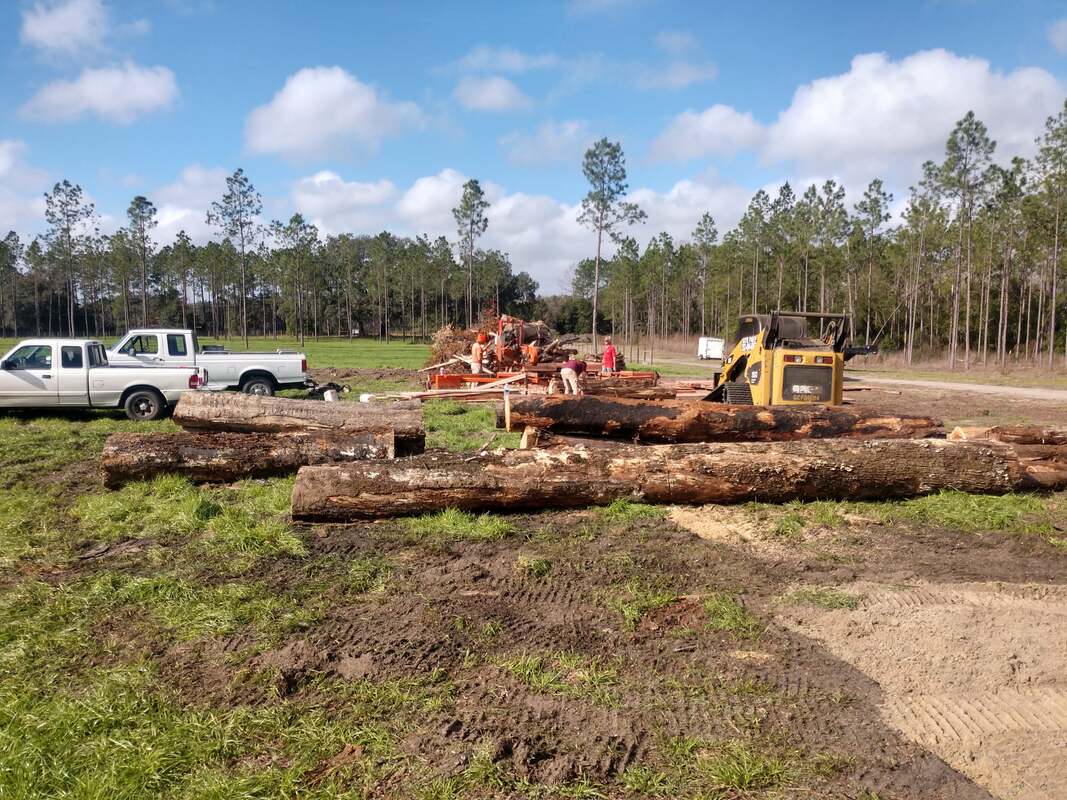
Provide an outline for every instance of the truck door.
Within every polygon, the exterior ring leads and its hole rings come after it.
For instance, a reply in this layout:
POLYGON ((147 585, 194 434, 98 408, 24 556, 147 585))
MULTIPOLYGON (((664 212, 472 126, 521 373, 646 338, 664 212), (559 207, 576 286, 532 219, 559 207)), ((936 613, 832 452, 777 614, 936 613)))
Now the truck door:
POLYGON ((88 371, 85 364, 82 345, 61 345, 59 368, 57 374, 59 405, 88 406, 90 403, 88 385, 88 371))
POLYGON ((170 366, 195 367, 195 355, 190 351, 189 342, 190 337, 183 333, 167 333, 165 337, 166 345, 166 363, 170 366))
POLYGON ((122 360, 132 359, 141 365, 158 367, 164 365, 164 358, 160 350, 158 335, 145 333, 132 336, 124 342, 117 353, 128 358, 122 360))
POLYGON ((49 344, 27 344, 14 351, 3 363, 0 373, 0 405, 18 407, 45 407, 58 405, 57 381, 53 353, 54 347, 49 344))

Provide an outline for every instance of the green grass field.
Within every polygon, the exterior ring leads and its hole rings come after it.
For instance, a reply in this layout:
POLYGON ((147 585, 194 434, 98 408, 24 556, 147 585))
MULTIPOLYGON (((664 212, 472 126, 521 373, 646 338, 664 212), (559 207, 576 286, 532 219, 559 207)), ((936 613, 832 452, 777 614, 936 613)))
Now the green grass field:
MULTIPOLYGON (((260 337, 250 337, 248 349, 252 351, 272 351, 278 349, 297 350, 306 353, 310 368, 334 367, 339 368, 394 368, 417 369, 426 366, 430 351, 429 345, 395 341, 384 342, 376 339, 321 339, 317 341, 308 337, 302 347, 296 337, 281 337, 277 339, 260 337)), ((224 344, 230 351, 238 352, 244 349, 243 340, 236 338, 226 340, 200 337, 201 344, 224 344)), ((0 351, 7 353, 19 340, 4 337, 0 342, 0 351)), ((110 339, 104 342, 109 346, 118 340, 110 339)))

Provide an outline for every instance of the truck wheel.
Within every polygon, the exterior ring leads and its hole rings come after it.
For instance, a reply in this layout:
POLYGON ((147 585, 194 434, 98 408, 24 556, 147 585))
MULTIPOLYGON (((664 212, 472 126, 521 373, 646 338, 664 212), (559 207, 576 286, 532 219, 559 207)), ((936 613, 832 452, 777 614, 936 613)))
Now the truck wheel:
POLYGON ((167 408, 165 400, 158 392, 148 389, 133 391, 127 398, 124 405, 124 409, 128 418, 133 421, 153 421, 162 418, 166 412, 167 408))
POLYGON ((240 387, 241 391, 246 394, 263 396, 272 396, 276 393, 273 381, 269 378, 263 377, 252 377, 243 382, 240 387))

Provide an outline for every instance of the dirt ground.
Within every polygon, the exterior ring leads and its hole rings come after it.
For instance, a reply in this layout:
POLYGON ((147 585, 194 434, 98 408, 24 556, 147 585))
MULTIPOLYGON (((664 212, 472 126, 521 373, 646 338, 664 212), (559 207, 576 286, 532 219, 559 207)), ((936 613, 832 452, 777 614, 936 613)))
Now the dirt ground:
POLYGON ((1067 401, 1044 400, 1020 395, 1008 386, 996 394, 968 390, 961 385, 956 385, 952 388, 929 388, 903 384, 896 388, 886 384, 848 381, 846 385, 845 402, 863 405, 870 405, 903 413, 927 414, 943 419, 948 426, 967 425, 1035 424, 1050 427, 1067 427, 1067 401))
MULTIPOLYGON (((179 647, 165 656, 165 676, 203 703, 267 702, 273 691, 285 696, 310 690, 319 675, 379 680, 440 671, 453 684, 453 702, 412 730, 404 746, 446 775, 464 768, 487 741, 498 761, 522 778, 555 786, 583 776, 610 782, 632 765, 663 765, 668 740, 679 737, 714 740, 752 739, 798 763, 831 765, 806 777, 804 792, 783 787, 786 796, 917 798, 985 798, 1011 778, 986 781, 998 759, 1014 755, 1020 779, 1037 763, 1018 759, 1022 739, 1006 737, 984 766, 960 761, 975 741, 950 742, 927 709, 947 707, 950 689, 967 690, 970 674, 983 674, 982 694, 968 694, 976 704, 999 688, 1021 690, 1035 711, 1042 695, 1003 659, 970 672, 963 666, 984 654, 987 641, 953 649, 951 627, 966 634, 965 618, 941 614, 943 626, 930 629, 913 613, 924 609, 935 618, 941 606, 980 610, 983 580, 1021 581, 1024 588, 998 590, 1030 613, 1054 608, 1067 593, 1034 587, 1062 576, 1067 557, 1041 542, 930 531, 886 531, 862 527, 814 534, 799 546, 744 541, 745 512, 712 508, 677 510, 670 518, 612 524, 594 512, 540 515, 513 520, 528 535, 492 543, 456 542, 434 552, 412 545, 386 525, 321 526, 311 536, 313 556, 341 562, 370 557, 399 565, 393 579, 404 590, 333 608, 314 627, 235 664, 242 639, 179 647), (752 637, 707 629, 703 599, 717 593, 734 594, 767 627, 752 637), (864 597, 860 611, 822 613, 784 603, 797 586, 845 586, 864 597), (636 584, 659 587, 679 598, 644 615, 631 632, 610 602, 636 584), (523 656, 541 658, 561 675, 545 689, 521 680, 507 663, 523 656), (566 670, 590 670, 594 664, 609 674, 600 693, 569 683, 566 670), (544 558, 552 567, 535 581, 516 572, 515 563, 521 556, 544 558), (898 642, 914 660, 931 662, 914 671, 895 663, 893 641, 919 631, 925 638, 898 642), (276 675, 273 685, 242 684, 237 675, 250 667, 276 675), (879 635, 865 643, 860 632, 871 628, 879 635), (888 677, 912 672, 912 684, 888 677)), ((304 577, 283 562, 263 578, 280 587, 304 577)), ((1034 618, 1019 638, 1053 634, 1053 622, 1034 618)), ((1045 650, 1019 649, 1018 668, 1059 645, 1048 640, 1045 650)), ((998 734, 995 718, 962 735, 998 734)), ((1031 668, 1050 679, 1062 660, 1031 668)), ((1040 797, 1045 795, 997 791, 1003 797, 1040 797)), ((1007 733, 1024 733, 1022 721, 1007 733)), ((1040 718, 1054 721, 1055 708, 1040 718)))

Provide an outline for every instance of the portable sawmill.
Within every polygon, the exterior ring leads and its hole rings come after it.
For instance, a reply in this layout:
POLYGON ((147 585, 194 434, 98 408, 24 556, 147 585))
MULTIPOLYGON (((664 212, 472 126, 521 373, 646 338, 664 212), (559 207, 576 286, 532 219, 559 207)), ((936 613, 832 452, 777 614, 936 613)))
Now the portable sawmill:
POLYGON ((849 315, 812 312, 791 312, 778 310, 766 315, 753 314, 740 317, 736 345, 723 361, 721 371, 715 373, 714 390, 704 399, 733 404, 783 405, 816 403, 834 405, 842 403, 844 364, 855 356, 877 352, 877 344, 850 347, 851 326, 849 315))

